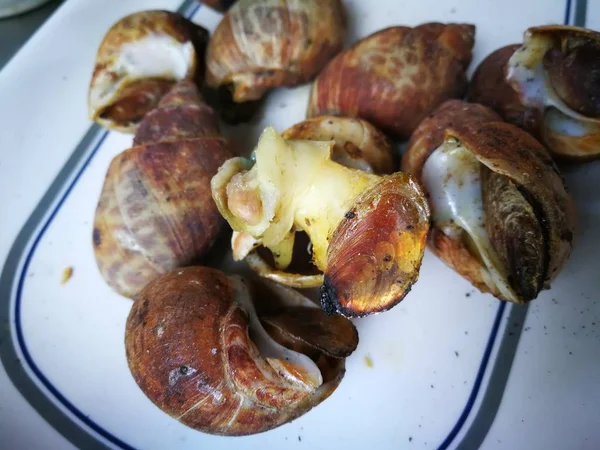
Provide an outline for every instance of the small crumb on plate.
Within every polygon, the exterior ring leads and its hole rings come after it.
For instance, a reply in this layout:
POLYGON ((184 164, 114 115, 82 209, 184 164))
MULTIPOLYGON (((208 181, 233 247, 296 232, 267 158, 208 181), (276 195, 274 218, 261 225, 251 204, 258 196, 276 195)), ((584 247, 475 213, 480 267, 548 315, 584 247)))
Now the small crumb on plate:
POLYGON ((68 267, 67 267, 63 270, 61 280, 61 285, 63 285, 67 283, 69 281, 73 274, 74 269, 72 269, 74 268, 70 266, 68 267))

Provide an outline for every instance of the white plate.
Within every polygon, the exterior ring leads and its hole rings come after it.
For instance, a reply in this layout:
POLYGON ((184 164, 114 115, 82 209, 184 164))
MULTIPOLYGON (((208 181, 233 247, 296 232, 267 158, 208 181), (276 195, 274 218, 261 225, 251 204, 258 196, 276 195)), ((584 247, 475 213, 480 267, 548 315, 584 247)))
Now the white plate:
MULTIPOLYGON (((70 0, 0 74, 0 113, 2 158, 0 188, 3 209, 21 218, 2 220, 0 250, 8 257, 0 282, 0 317, 9 323, 1 337, 2 363, 15 385, 50 424, 79 447, 152 448, 291 448, 300 444, 315 448, 475 448, 485 441, 486 447, 504 444, 511 448, 594 448, 600 441, 600 352, 599 348, 600 306, 596 301, 600 286, 599 241, 593 233, 600 223, 600 196, 594 186, 600 179, 599 163, 565 169, 565 175, 579 207, 580 230, 570 262, 555 284, 528 308, 508 305, 480 293, 427 252, 419 280, 409 296, 391 312, 355 321, 360 333, 360 346, 347 362, 347 374, 340 387, 326 402, 290 424, 259 435, 241 438, 214 437, 189 429, 161 412, 139 390, 128 371, 123 344, 124 324, 132 302, 110 291, 96 269, 90 238, 95 206, 108 165, 113 156, 131 145, 131 136, 91 129, 77 146, 86 127, 85 96, 96 48, 109 25, 130 11, 153 8, 177 9, 178 1, 70 0), (34 198, 47 190, 8 252, 7 237, 27 214, 27 206, 8 192, 34 198), (65 286, 59 283, 65 267, 74 267, 73 277, 65 286), (64 167, 50 180, 67 156, 64 167)), ((532 25, 580 21, 585 18, 585 1, 459 0, 382 1, 346 0, 352 27, 348 42, 391 24, 415 25, 426 21, 469 22, 478 25, 472 68, 492 50, 520 40, 523 30, 532 25)), ((273 91, 258 123, 226 129, 228 135, 249 151, 263 127, 270 123, 281 131, 304 118, 309 86, 273 91)), ((206 28, 214 29, 221 15, 188 0, 181 11, 206 28)))

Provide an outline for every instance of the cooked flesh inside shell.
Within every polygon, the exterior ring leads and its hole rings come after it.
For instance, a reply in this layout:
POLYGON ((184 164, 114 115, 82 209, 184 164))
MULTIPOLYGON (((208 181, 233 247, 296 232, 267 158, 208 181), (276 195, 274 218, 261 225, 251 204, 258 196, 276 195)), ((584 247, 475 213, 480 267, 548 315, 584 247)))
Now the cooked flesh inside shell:
POLYGON ((296 287, 315 287, 322 283, 321 304, 326 311, 353 317, 387 310, 402 300, 418 276, 429 226, 429 209, 423 191, 409 175, 398 173, 382 177, 346 167, 333 161, 331 157, 333 142, 305 141, 286 141, 271 128, 264 130, 255 151, 256 161, 253 166, 239 158, 228 161, 212 180, 212 192, 218 208, 236 232, 232 242, 235 259, 246 258, 251 267, 262 276, 296 287), (312 255, 311 263, 319 272, 305 271, 299 272, 293 267, 299 253, 305 254, 303 247, 312 255), (309 245, 302 244, 298 237, 308 236, 309 245))
POLYGON ((95 66, 89 90, 88 103, 89 117, 103 126, 127 132, 135 132, 137 126, 144 114, 153 109, 173 84, 183 79, 199 81, 197 77, 203 68, 204 49, 208 40, 208 32, 178 14, 166 11, 151 10, 137 12, 121 19, 108 30, 97 52, 95 66))
POLYGON ((507 65, 507 79, 520 96, 524 105, 536 108, 544 113, 541 136, 555 154, 576 158, 596 157, 600 152, 600 34, 592 31, 574 27, 541 27, 528 30, 525 35, 524 43, 510 58, 507 65))
POLYGON ((495 173, 482 163, 458 140, 449 138, 433 152, 423 167, 422 180, 430 196, 434 226, 449 238, 461 242, 476 260, 480 262, 480 277, 492 293, 512 302, 528 301, 536 297, 543 285, 547 269, 547 246, 545 234, 535 204, 523 190, 504 175, 495 173))
POLYGON ((222 214, 236 231, 245 232, 257 239, 275 255, 278 268, 285 269, 290 262, 296 231, 303 231, 308 235, 312 246, 313 263, 323 272, 327 264, 326 256, 329 239, 360 193, 379 182, 381 177, 342 166, 331 159, 332 142, 300 141, 285 141, 273 128, 267 128, 263 133, 255 151, 256 163, 248 170, 249 163, 240 159, 228 161, 214 178, 212 183, 213 195, 222 214))

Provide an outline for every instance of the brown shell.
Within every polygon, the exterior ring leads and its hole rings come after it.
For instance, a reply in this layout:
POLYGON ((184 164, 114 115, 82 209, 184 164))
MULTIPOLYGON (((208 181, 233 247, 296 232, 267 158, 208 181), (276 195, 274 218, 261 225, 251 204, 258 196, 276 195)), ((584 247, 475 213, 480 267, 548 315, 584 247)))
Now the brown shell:
POLYGON ((120 72, 117 64, 123 47, 149 36, 168 36, 182 43, 190 42, 194 48, 195 52, 184 79, 199 79, 204 69, 203 65, 205 49, 209 38, 208 31, 176 13, 158 10, 136 12, 123 18, 113 25, 106 34, 97 52, 94 70, 89 88, 88 111, 90 118, 107 128, 133 133, 146 112, 156 107, 161 99, 177 80, 169 77, 151 78, 129 78, 129 74, 120 72), (108 88, 115 85, 120 82, 117 92, 107 98, 108 88))
MULTIPOLYGON (((531 136, 513 125, 485 120, 484 111, 488 110, 488 116, 496 114, 480 105, 474 105, 461 102, 448 102, 430 118, 424 121, 415 132, 415 139, 411 141, 403 160, 403 169, 420 177, 422 168, 429 155, 447 138, 456 138, 489 170, 510 180, 533 207, 544 233, 546 257, 542 286, 547 288, 566 261, 571 251, 575 220, 574 206, 556 166, 543 146, 531 136)), ((431 248, 442 260, 484 292, 490 291, 484 282, 481 273, 482 264, 477 257, 471 254, 465 244, 452 239, 434 227, 430 237, 431 248)), ((530 296, 520 298, 520 302, 532 300, 530 296)), ((500 292, 492 292, 495 296, 502 298, 500 292)))
POLYGON ((314 140, 319 141, 330 140, 335 141, 332 156, 333 160, 345 166, 379 174, 386 174, 394 172, 396 168, 394 157, 394 149, 388 138, 367 121, 355 118, 330 116, 321 116, 305 120, 287 129, 283 134, 285 140, 314 140))
POLYGON ((553 153, 555 157, 567 160, 583 162, 594 160, 600 158, 600 123, 588 122, 579 123, 579 127, 586 132, 579 136, 573 136, 561 133, 559 129, 555 129, 547 125, 548 115, 544 116, 544 125, 542 128, 542 140, 553 153))
MULTIPOLYGON (((147 285, 137 296, 127 321, 125 340, 127 358, 132 375, 141 389, 160 409, 188 426, 211 434, 232 435, 245 435, 266 431, 296 418, 321 402, 334 391, 344 375, 344 360, 320 354, 316 344, 311 347, 317 363, 323 374, 324 383, 314 391, 295 389, 262 358, 250 337, 248 313, 234 301, 235 287, 227 276, 218 270, 205 267, 189 267, 165 275, 147 285)), ((314 326, 296 326, 288 330, 289 318, 285 318, 285 309, 279 309, 276 332, 281 329, 285 335, 274 337, 280 342, 287 338, 300 339, 298 346, 302 347, 302 336, 321 342, 320 333, 330 334, 335 332, 323 328, 323 324, 341 327, 339 344, 350 352, 355 348, 356 331, 349 321, 340 324, 338 319, 325 317, 321 311, 310 308, 294 307, 291 311, 301 310, 314 326)))
POLYGON ((465 144, 479 160, 494 172, 506 176, 527 193, 539 209, 540 218, 547 234, 549 262, 544 283, 545 287, 549 287, 550 280, 554 279, 566 261, 571 251, 576 215, 572 199, 567 192, 562 178, 546 149, 530 135, 509 124, 496 122, 481 125, 474 129, 449 129, 446 135, 455 137, 465 144))
POLYGON ((420 179, 423 166, 433 151, 443 143, 446 129, 457 124, 470 125, 490 121, 501 121, 500 117, 490 109, 484 106, 459 100, 449 100, 444 103, 422 122, 414 132, 402 157, 402 170, 420 179))
POLYGON ((141 126, 135 140, 143 144, 125 151, 114 158, 109 167, 96 211, 93 234, 94 251, 99 270, 109 285, 122 295, 132 297, 150 281, 166 271, 194 262, 208 250, 223 225, 223 221, 212 199, 209 182, 222 163, 232 155, 227 140, 211 136, 214 130, 210 129, 209 136, 205 137, 198 132, 204 129, 199 123, 198 118, 208 115, 206 107, 196 102, 173 105, 179 96, 186 99, 193 99, 196 88, 191 82, 181 82, 164 100, 165 109, 178 108, 178 113, 164 115, 160 107, 149 113, 144 121, 154 127, 141 126), (164 142, 159 138, 164 135, 164 142))
POLYGON ((390 309, 402 300, 417 280, 430 224, 430 211, 424 192, 411 176, 400 172, 386 177, 378 184, 361 195, 336 229, 329 244, 324 283, 321 289, 321 305, 327 313, 339 313, 348 317, 357 317, 390 309))
POLYGON ((402 139, 408 139, 421 120, 447 99, 461 97, 466 93, 467 83, 465 72, 471 60, 471 52, 474 42, 475 26, 464 24, 427 23, 413 28, 398 26, 379 31, 361 40, 332 60, 314 82, 308 108, 308 117, 331 114, 363 118, 380 129, 402 139))
POLYGON ((236 0, 200 0, 200 3, 202 3, 218 11, 224 12, 234 4, 236 0))
POLYGON ((517 93, 506 80, 506 64, 514 52, 519 48, 521 44, 514 44, 496 50, 484 59, 477 68, 469 85, 468 100, 472 102, 481 104, 490 108, 500 115, 507 122, 513 124, 525 130, 536 137, 540 135, 541 111, 523 105, 517 93))
POLYGON ((208 47, 206 80, 209 86, 214 88, 231 84, 234 102, 244 102, 261 98, 269 89, 278 86, 293 86, 307 82, 319 72, 331 57, 341 50, 345 34, 345 15, 341 0, 239 0, 226 14, 216 29, 208 47))

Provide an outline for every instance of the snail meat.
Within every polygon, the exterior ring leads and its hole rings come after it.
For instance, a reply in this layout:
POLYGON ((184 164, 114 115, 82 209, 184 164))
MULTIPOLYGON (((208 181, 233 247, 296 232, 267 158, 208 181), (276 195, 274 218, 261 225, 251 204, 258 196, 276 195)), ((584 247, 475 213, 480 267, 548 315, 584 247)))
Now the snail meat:
POLYGON ((255 150, 255 162, 241 158, 233 158, 225 163, 211 182, 213 196, 220 212, 238 234, 234 239, 234 258, 239 259, 254 255, 244 253, 260 246, 269 249, 275 258, 275 264, 280 273, 270 278, 297 286, 294 276, 286 276, 285 271, 291 260, 297 231, 305 232, 310 239, 313 264, 325 275, 304 278, 305 287, 321 285, 321 302, 326 311, 352 316, 360 316, 389 309, 400 301, 417 279, 429 224, 429 208, 419 185, 409 176, 399 172, 392 175, 382 176, 346 167, 332 160, 333 141, 285 140, 270 126, 263 133, 255 150))
POLYGON ((532 137, 515 126, 501 122, 494 112, 484 106, 453 100, 445 103, 418 127, 403 158, 403 169, 419 178, 430 199, 433 223, 429 243, 434 252, 451 267, 470 281, 483 292, 490 292, 498 298, 517 303, 524 303, 536 298, 540 291, 548 287, 566 261, 571 251, 575 217, 574 206, 556 166, 543 146, 532 137))
POLYGON ((95 67, 89 89, 88 108, 90 118, 106 128, 133 133, 146 113, 156 107, 161 99, 178 80, 199 80, 204 68, 203 64, 206 45, 208 41, 208 32, 203 28, 189 21, 179 14, 166 11, 150 10, 135 13, 125 17, 113 25, 105 36, 97 52, 95 67))
POLYGON ((218 270, 205 267, 187 267, 163 275, 150 283, 137 295, 127 321, 125 339, 127 360, 134 379, 142 390, 160 409, 188 426, 211 434, 239 436, 263 432, 295 419, 323 401, 337 388, 345 373, 345 358, 354 351, 358 343, 357 331, 349 320, 339 316, 327 316, 314 304, 296 291, 267 281, 250 281, 237 276, 229 276, 218 270))
POLYGON ((401 26, 391 27, 377 32, 359 41, 349 49, 336 56, 319 75, 313 83, 308 109, 308 117, 323 115, 337 115, 359 117, 368 121, 380 129, 400 139, 408 139, 420 121, 447 99, 463 97, 467 88, 466 70, 471 60, 475 29, 474 25, 460 24, 427 23, 413 28, 401 26))
POLYGON ((138 129, 134 142, 135 146, 117 155, 110 164, 96 210, 93 233, 94 252, 100 272, 109 285, 122 295, 132 297, 150 281, 166 271, 197 261, 211 246, 224 223, 211 197, 210 180, 222 163, 233 155, 228 142, 220 136, 213 111, 202 102, 194 83, 182 80, 164 97, 158 107, 147 114, 138 129))

